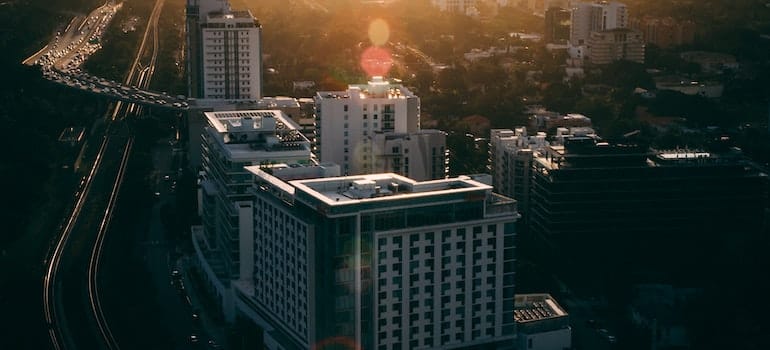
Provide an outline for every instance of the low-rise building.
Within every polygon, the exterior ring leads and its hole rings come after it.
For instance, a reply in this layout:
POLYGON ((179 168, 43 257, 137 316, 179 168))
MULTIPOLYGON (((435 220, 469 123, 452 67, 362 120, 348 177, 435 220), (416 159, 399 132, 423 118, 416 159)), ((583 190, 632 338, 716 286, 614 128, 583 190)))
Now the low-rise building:
POLYGON ((562 350, 571 349, 571 343, 572 331, 568 314, 550 294, 520 294, 515 297, 514 313, 517 329, 517 349, 538 350, 562 350))

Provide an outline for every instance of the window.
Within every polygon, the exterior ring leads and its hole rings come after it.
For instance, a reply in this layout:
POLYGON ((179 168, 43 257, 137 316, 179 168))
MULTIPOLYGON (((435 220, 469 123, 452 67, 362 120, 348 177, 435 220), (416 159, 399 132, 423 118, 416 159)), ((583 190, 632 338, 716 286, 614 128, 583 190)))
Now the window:
POLYGON ((347 112, 348 110, 348 106, 347 104, 343 106, 343 111, 347 112))

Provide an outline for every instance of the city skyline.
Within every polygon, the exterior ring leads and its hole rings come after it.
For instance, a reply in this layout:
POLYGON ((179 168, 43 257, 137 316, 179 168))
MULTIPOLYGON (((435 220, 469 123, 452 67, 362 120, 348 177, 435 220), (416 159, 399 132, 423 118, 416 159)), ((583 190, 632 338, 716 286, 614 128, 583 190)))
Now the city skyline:
POLYGON ((718 1, 538 1, 140 0, 128 2, 81 0, 58 2, 0 1, 0 17, 12 30, 0 31, 0 47, 8 84, 0 85, 0 119, 8 127, 0 175, 7 186, 0 246, 0 301, 0 335, 11 348, 162 349, 569 349, 765 348, 770 345, 764 300, 745 297, 770 292, 765 279, 770 219, 770 3, 758 0, 729 4, 718 1))

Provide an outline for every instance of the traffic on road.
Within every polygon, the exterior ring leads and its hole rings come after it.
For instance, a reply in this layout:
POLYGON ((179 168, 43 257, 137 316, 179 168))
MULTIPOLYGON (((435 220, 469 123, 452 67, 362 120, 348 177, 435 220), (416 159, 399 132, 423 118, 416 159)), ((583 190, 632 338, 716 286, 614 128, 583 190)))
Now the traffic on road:
POLYGON ((62 31, 58 31, 50 43, 22 63, 40 66, 44 77, 54 82, 91 93, 146 106, 174 109, 188 109, 188 104, 184 95, 171 96, 164 92, 156 92, 140 89, 134 86, 125 86, 121 83, 90 75, 82 70, 82 66, 91 55, 102 47, 100 41, 107 27, 122 4, 113 4, 109 2, 90 13, 87 17, 78 16, 62 31))

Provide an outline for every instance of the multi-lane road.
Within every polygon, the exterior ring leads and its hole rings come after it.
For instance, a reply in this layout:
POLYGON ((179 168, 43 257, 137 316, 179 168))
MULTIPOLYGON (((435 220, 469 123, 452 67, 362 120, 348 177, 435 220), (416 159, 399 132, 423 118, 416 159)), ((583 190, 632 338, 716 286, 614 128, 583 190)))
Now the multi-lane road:
MULTIPOLYGON (((115 208, 133 144, 133 137, 126 121, 138 111, 134 104, 118 101, 106 116, 107 129, 93 158, 91 169, 83 179, 72 211, 66 219, 54 248, 47 260, 43 298, 45 316, 52 347, 56 349, 119 349, 119 339, 115 339, 109 325, 109 316, 102 311, 99 285, 100 277, 100 263, 105 239, 115 208)), ((164 0, 157 0, 149 20, 143 40, 124 85, 136 84, 140 88, 146 88, 151 80, 157 54, 157 25, 164 0), (150 62, 141 62, 146 52, 148 39, 153 41, 150 62), (137 69, 143 63, 151 69, 137 69)), ((92 30, 85 23, 81 30, 92 30)))
MULTIPOLYGON (((122 83, 90 75, 82 71, 81 67, 89 56, 101 48, 101 39, 107 27, 123 4, 116 4, 111 0, 85 16, 76 16, 63 31, 58 31, 51 41, 40 50, 23 61, 23 65, 40 66, 44 78, 63 85, 124 102, 164 109, 188 109, 188 104, 184 96, 170 96, 165 93, 146 90, 147 85, 143 85, 146 76, 153 76, 158 49, 158 31, 155 27, 146 29, 139 51, 146 53, 148 38, 152 41, 152 58, 140 69, 143 62, 139 62, 139 57, 135 60, 130 73, 139 72, 140 76, 137 80, 130 76, 122 83)), ((152 13, 151 18, 160 14, 152 13)))

